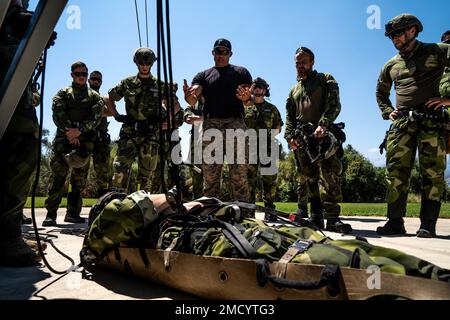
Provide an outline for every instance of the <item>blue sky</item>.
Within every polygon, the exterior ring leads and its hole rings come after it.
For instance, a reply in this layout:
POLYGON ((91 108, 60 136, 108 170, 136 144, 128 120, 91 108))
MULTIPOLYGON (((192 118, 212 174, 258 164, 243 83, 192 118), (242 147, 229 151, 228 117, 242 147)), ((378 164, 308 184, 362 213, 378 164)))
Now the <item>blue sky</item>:
MULTIPOLYGON (((316 56, 315 68, 320 72, 330 72, 340 84, 342 111, 337 121, 345 121, 348 141, 376 165, 384 165, 384 156, 380 156, 377 149, 390 123, 382 120, 375 98, 375 87, 379 72, 385 62, 396 54, 395 49, 389 40, 384 37, 384 24, 395 15, 405 12, 413 13, 421 19, 425 29, 418 39, 424 42, 438 42, 443 31, 450 28, 449 20, 450 2, 446 0, 415 0, 403 1, 395 0, 371 1, 363 0, 284 1, 266 0, 222 1, 200 0, 171 0, 171 8, 173 68, 175 81, 182 83, 183 79, 192 80, 196 73, 213 65, 211 51, 214 41, 222 36, 232 41, 234 54, 230 63, 247 67, 254 78, 261 76, 271 84, 271 102, 277 106, 284 119, 285 115, 285 103, 289 90, 297 83, 293 57, 297 47, 306 46, 312 49, 316 56), (371 15, 367 11, 372 4, 380 9, 381 29, 369 29, 366 22, 371 15)), ((57 26, 58 38, 56 45, 49 50, 47 73, 44 126, 54 134, 55 126, 51 118, 51 98, 61 88, 71 84, 70 65, 78 59, 86 62, 90 70, 98 69, 104 74, 104 82, 101 91, 104 95, 122 79, 137 72, 132 60, 133 51, 139 46, 135 14, 134 0, 70 0, 68 5, 57 26), (70 5, 78 6, 81 13, 81 28, 69 29, 66 22, 74 17, 67 10, 70 5)), ((150 47, 156 50, 156 39, 155 0, 148 0, 149 11, 150 47)), ((138 0, 141 14, 141 30, 145 46, 144 0, 138 0)), ((111 118, 110 131, 113 140, 118 137, 120 125, 111 118)), ((182 141, 187 144, 189 127, 185 124, 181 130, 182 141)), ((29 8, 34 8, 38 0, 32 0, 29 8)), ((119 111, 124 111, 124 104, 119 102, 119 111)), ((156 75, 156 64, 151 71, 156 75)), ((181 99, 183 108, 186 103, 181 99)))

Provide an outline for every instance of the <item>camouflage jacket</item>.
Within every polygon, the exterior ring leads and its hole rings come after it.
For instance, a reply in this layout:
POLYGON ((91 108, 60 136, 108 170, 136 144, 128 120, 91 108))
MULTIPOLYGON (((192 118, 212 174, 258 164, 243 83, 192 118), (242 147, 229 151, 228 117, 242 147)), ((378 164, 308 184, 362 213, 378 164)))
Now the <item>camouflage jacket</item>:
POLYGON ((81 87, 73 83, 72 86, 61 89, 54 97, 52 106, 53 114, 53 120, 57 127, 58 135, 65 134, 65 131, 69 128, 79 128, 82 133, 91 132, 100 124, 102 111, 104 104, 103 98, 96 92, 86 86, 81 87))
POLYGON ((291 90, 286 103, 286 121, 285 140, 291 139, 294 131, 298 122, 311 122, 315 125, 319 125, 327 127, 333 123, 340 113, 341 108, 338 84, 331 74, 321 73, 315 71, 304 81, 300 80, 295 87, 291 90))
MULTIPOLYGON (((158 124, 161 120, 161 107, 159 106, 158 95, 158 81, 156 77, 152 76, 147 79, 142 79, 137 75, 123 80, 114 88, 109 91, 109 96, 115 101, 119 101, 124 97, 126 113, 133 121, 147 121, 149 126, 153 127, 153 131, 160 127, 158 124)), ((121 127, 126 133, 130 133, 134 132, 133 125, 132 123, 125 124, 121 127)), ((165 87, 164 82, 160 81, 162 89, 162 100, 165 96, 165 87)), ((173 95, 175 103, 178 101, 175 95, 173 95)))
POLYGON ((414 51, 407 57, 398 54, 387 62, 384 66, 379 77, 376 92, 377 101, 382 114, 383 119, 389 119, 389 114, 395 110, 390 100, 390 95, 392 84, 395 83, 396 99, 396 105, 398 110, 407 109, 415 109, 423 106, 428 99, 439 96, 439 84, 441 80, 444 68, 450 66, 450 45, 441 43, 437 44, 426 44, 418 41, 414 51))
POLYGON ((450 68, 446 68, 442 77, 439 88, 439 94, 440 92, 441 97, 445 97, 450 98, 450 68))
POLYGON ((250 107, 246 108, 245 113, 245 121, 247 128, 252 129, 258 130, 263 129, 276 129, 280 128, 280 131, 283 124, 281 116, 276 106, 266 101, 261 104, 256 104, 250 107))

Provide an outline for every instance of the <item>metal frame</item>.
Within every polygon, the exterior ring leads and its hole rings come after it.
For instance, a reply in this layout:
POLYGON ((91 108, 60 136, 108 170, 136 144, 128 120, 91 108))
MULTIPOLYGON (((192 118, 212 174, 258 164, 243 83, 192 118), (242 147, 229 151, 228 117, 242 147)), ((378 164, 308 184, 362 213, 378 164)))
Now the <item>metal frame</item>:
POLYGON ((1 140, 19 101, 25 89, 31 78, 37 63, 44 50, 57 23, 68 1, 69 0, 40 0, 37 7, 25 36, 18 48, 10 67, 0 88, 0 140, 1 140))
POLYGON ((3 0, 1 1, 0 2, 0 28, 2 24, 7 12, 11 0, 3 0))

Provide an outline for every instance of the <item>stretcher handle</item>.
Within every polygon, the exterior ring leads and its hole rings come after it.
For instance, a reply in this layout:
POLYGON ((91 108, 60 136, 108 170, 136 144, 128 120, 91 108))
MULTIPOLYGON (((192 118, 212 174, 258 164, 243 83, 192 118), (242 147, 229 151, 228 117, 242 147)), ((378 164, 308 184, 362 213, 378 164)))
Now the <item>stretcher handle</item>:
POLYGON ((341 290, 340 289, 340 277, 341 273, 339 265, 326 265, 323 269, 319 280, 315 281, 303 281, 280 278, 270 274, 270 269, 268 261, 265 259, 258 259, 256 261, 257 271, 256 269, 257 280, 260 286, 264 287, 268 281, 281 288, 288 288, 306 290, 316 290, 326 286, 331 297, 337 296, 341 290))

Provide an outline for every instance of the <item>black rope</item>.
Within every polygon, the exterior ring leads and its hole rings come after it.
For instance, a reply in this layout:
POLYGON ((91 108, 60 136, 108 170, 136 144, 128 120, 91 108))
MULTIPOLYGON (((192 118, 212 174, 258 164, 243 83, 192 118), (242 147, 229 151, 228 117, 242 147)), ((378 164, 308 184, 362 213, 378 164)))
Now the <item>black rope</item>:
POLYGON ((32 189, 31 210, 34 231, 36 236, 36 241, 38 246, 38 250, 41 257, 44 263, 48 269, 52 272, 56 274, 65 274, 70 272, 75 269, 75 264, 73 260, 58 249, 54 245, 51 240, 49 242, 55 250, 71 262, 71 267, 64 271, 58 271, 51 267, 46 258, 44 254, 38 229, 36 220, 35 205, 35 200, 37 188, 39 183, 41 154, 42 153, 41 149, 43 129, 43 117, 44 109, 43 107, 46 69, 47 53, 47 49, 45 49, 43 54, 42 65, 41 92, 40 114, 39 119, 39 132, 38 145, 37 164, 35 180, 32 189))
POLYGON ((147 4, 147 0, 145 0, 145 10, 146 26, 146 36, 147 44, 147 48, 149 48, 149 35, 148 18, 148 13, 147 4))
POLYGON ((139 40, 140 47, 142 47, 141 31, 140 30, 139 16, 137 2, 137 0, 135 0, 135 6, 136 16, 138 32, 139 40))

